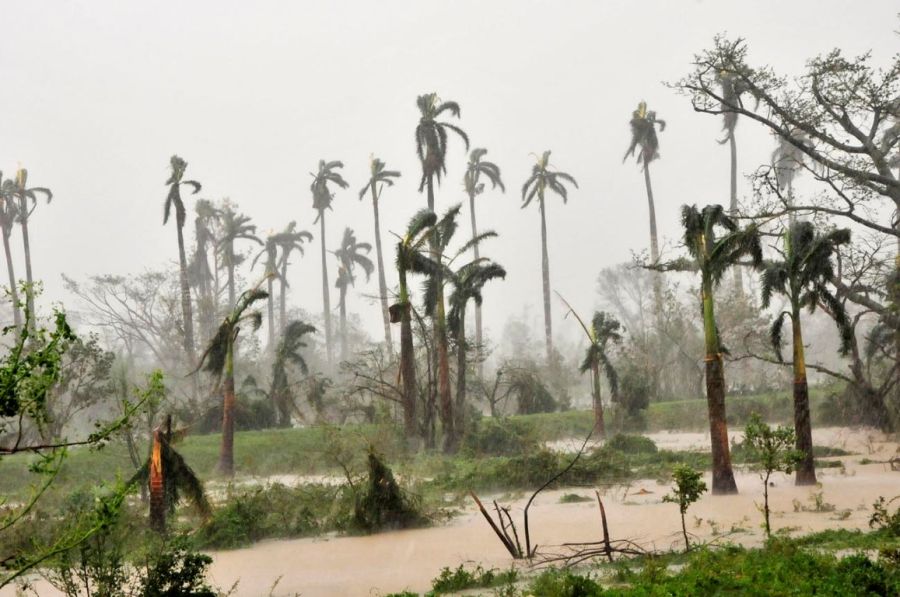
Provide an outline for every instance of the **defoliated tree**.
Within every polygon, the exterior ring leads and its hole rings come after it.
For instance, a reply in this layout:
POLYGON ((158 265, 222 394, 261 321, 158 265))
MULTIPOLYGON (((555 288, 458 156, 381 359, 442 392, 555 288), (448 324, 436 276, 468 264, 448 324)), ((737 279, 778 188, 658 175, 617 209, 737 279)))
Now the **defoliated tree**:
MULTIPOLYGON (((489 180, 494 190, 498 187, 505 193, 505 187, 502 181, 500 169, 495 163, 483 159, 487 153, 487 149, 481 148, 475 148, 470 154, 469 160, 463 181, 465 190, 469 198, 469 205, 473 239, 479 235, 476 221, 475 198, 484 192, 485 185, 481 180, 482 175, 489 180)), ((476 302, 475 309, 475 341, 478 346, 483 346, 483 335, 481 306, 480 302, 476 302)), ((473 247, 475 260, 480 259, 479 246, 477 241, 473 247)), ((478 377, 482 378, 482 365, 479 361, 478 368, 478 377)))
POLYGON ((186 255, 184 245, 183 230, 186 220, 186 210, 181 195, 182 184, 191 187, 194 195, 202 189, 200 183, 193 180, 184 180, 187 162, 177 155, 173 155, 170 160, 171 173, 166 183, 169 189, 164 206, 164 226, 168 221, 172 208, 174 207, 176 225, 180 271, 181 302, 184 332, 184 348, 187 357, 193 365, 196 358, 193 328, 193 318, 186 255))
POLYGON ((416 410, 418 395, 412 325, 412 305, 409 292, 408 273, 433 271, 439 266, 425 254, 424 247, 428 240, 430 230, 437 223, 437 217, 432 211, 424 209, 416 213, 407 225, 406 231, 397 244, 395 262, 399 279, 399 293, 398 302, 390 306, 391 323, 401 323, 400 346, 400 376, 402 381, 404 422, 407 438, 412 438, 417 432, 416 410))
POLYGON ((224 377, 223 388, 223 416, 222 439, 218 466, 219 472, 226 476, 234 476, 234 420, 235 400, 234 367, 236 341, 241 325, 246 322, 250 324, 252 330, 258 330, 262 322, 262 314, 257 310, 251 310, 253 303, 268 298, 268 294, 257 286, 241 294, 234 308, 222 322, 215 337, 211 340, 200 360, 199 366, 220 380, 224 377))
POLYGON ((552 169, 549 161, 551 150, 546 150, 533 166, 531 175, 524 183, 522 188, 523 210, 537 197, 541 220, 542 279, 545 332, 545 343, 548 363, 552 362, 552 328, 550 294, 551 290, 550 279, 550 269, 547 242, 547 234, 545 192, 549 189, 562 198, 563 202, 567 203, 568 193, 565 182, 579 188, 576 180, 568 173, 552 169))
POLYGON ((722 355, 723 351, 716 322, 714 292, 728 268, 736 264, 742 258, 749 256, 756 267, 762 262, 762 253, 757 228, 752 225, 741 230, 733 219, 727 215, 721 205, 709 205, 700 210, 695 206, 683 205, 682 210, 683 242, 694 262, 689 267, 699 271, 701 278, 701 299, 705 344, 706 385, 713 465, 712 494, 737 493, 737 488, 732 470, 726 421, 724 372, 722 355), (719 229, 724 230, 723 236, 716 235, 719 229))
POLYGON ((366 193, 370 193, 372 201, 374 217, 376 257, 377 262, 379 289, 379 295, 384 325, 385 342, 389 353, 393 354, 393 347, 390 326, 390 318, 387 294, 387 288, 381 241, 379 210, 379 202, 384 185, 393 186, 395 178, 401 177, 400 171, 387 170, 384 162, 373 156, 370 160, 370 177, 368 183, 359 192, 360 201, 365 197, 366 193))
POLYGON ((320 235, 322 267, 323 308, 327 361, 330 370, 333 366, 332 333, 330 300, 327 268, 325 224, 325 211, 330 209, 334 196, 329 185, 336 185, 340 188, 344 189, 350 186, 336 169, 343 168, 343 163, 339 161, 330 161, 320 160, 317 173, 309 173, 313 178, 310 188, 313 200, 313 207, 317 213, 316 222, 320 223, 320 235))
POLYGON ((796 470, 796 485, 812 485, 817 483, 814 465, 808 387, 801 320, 800 315, 805 306, 812 313, 819 304, 825 305, 837 323, 841 338, 841 350, 844 354, 849 350, 853 332, 843 304, 827 287, 836 280, 832 260, 839 247, 850 242, 850 230, 836 229, 823 234, 817 234, 811 222, 797 221, 784 233, 783 260, 765 262, 761 279, 762 307, 768 307, 774 294, 784 295, 790 303, 789 309, 778 314, 770 330, 770 338, 779 360, 781 360, 782 328, 786 317, 790 318, 792 327, 794 424, 796 432, 796 447, 804 456, 796 470))
POLYGON ((347 361, 346 301, 347 293, 350 287, 355 285, 354 269, 358 266, 363 268, 368 281, 374 269, 373 262, 365 255, 371 252, 371 244, 363 242, 358 242, 352 229, 348 227, 344 232, 340 247, 335 253, 339 265, 338 274, 335 286, 339 291, 339 301, 341 348, 341 361, 347 361))

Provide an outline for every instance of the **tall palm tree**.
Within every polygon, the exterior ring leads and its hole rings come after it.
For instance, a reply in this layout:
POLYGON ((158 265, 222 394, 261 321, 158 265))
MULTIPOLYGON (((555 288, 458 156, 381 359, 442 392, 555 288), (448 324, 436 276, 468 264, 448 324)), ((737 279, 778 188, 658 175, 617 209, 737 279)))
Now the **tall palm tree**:
POLYGON ((209 248, 215 246, 216 241, 214 227, 221 217, 221 212, 210 200, 200 199, 195 204, 195 234, 196 248, 188 267, 189 283, 197 288, 199 293, 198 303, 199 311, 199 318, 203 329, 201 333, 207 338, 213 333, 217 302, 212 287, 214 275, 209 263, 209 248))
POLYGON ((398 272, 399 284, 398 302, 390 306, 391 323, 401 323, 400 346, 400 376, 402 382, 405 433, 409 439, 417 433, 416 409, 418 394, 412 326, 412 308, 407 275, 412 272, 430 272, 438 267, 437 263, 424 254, 424 246, 428 240, 430 231, 437 221, 437 216, 432 211, 424 209, 417 212, 408 223, 406 231, 397 244, 395 263, 398 272))
POLYGON ((278 260, 277 254, 278 250, 278 245, 274 234, 269 234, 266 239, 261 249, 254 258, 251 264, 251 269, 255 267, 260 258, 265 256, 264 265, 264 275, 267 285, 267 318, 268 334, 267 341, 269 350, 274 351, 276 340, 275 333, 274 310, 274 297, 273 284, 275 279, 279 277, 278 260))
POLYGON ((293 395, 288 376, 288 365, 293 365, 299 368, 303 375, 308 375, 307 363, 299 350, 308 346, 304 341, 306 335, 317 332, 313 326, 303 321, 295 320, 286 326, 281 339, 275 351, 275 357, 272 368, 272 385, 270 393, 274 404, 279 426, 284 427, 290 426, 291 408, 293 401, 293 395))
POLYGON ((705 344, 706 384, 713 467, 712 476, 712 490, 714 494, 736 493, 737 489, 732 470, 728 439, 725 406, 725 388, 722 349, 716 322, 714 292, 728 268, 737 263, 739 259, 749 256, 756 267, 762 262, 762 254, 758 232, 755 226, 740 229, 734 220, 726 214, 721 205, 709 205, 700 210, 695 206, 683 205, 682 210, 683 241, 694 262, 691 266, 701 273, 701 299, 705 344), (722 237, 717 236, 717 229, 725 229, 722 237))
POLYGON ((601 394, 600 371, 601 365, 615 400, 618 393, 618 376, 610 358, 609 352, 611 345, 621 342, 622 338, 620 331, 621 325, 612 315, 602 311, 598 311, 594 313, 589 329, 578 318, 588 337, 589 343, 584 359, 579 368, 581 373, 591 371, 592 395, 595 417, 595 432, 601 437, 605 437, 605 425, 601 394))
POLYGON ((334 196, 330 189, 329 184, 333 184, 343 189, 349 186, 340 173, 336 172, 336 168, 343 168, 343 163, 339 161, 330 161, 320 160, 316 174, 310 173, 313 178, 310 188, 313 199, 313 207, 317 212, 317 218, 313 223, 320 222, 320 234, 322 265, 323 311, 326 345, 327 360, 329 368, 333 367, 331 312, 327 269, 325 223, 325 211, 330 208, 334 196))
POLYGON ((286 291, 289 284, 287 280, 287 270, 291 253, 297 251, 302 257, 305 253, 303 245, 306 242, 311 242, 313 238, 312 234, 304 230, 296 230, 296 221, 291 221, 285 230, 275 235, 276 243, 281 251, 278 261, 278 266, 280 285, 280 331, 285 334, 287 324, 286 315, 286 291))
MULTIPOLYGON (((472 150, 464 177, 464 187, 469 199, 469 203, 472 231, 472 237, 478 237, 475 208, 475 198, 484 192, 484 185, 481 181, 481 176, 486 177, 491 184, 493 189, 499 188, 505 193, 505 187, 502 181, 500 169, 496 164, 483 159, 487 152, 483 147, 472 150)), ((475 317, 475 339, 478 346, 483 346, 483 332, 481 306, 480 302, 476 302, 475 317)), ((479 246, 477 242, 473 247, 475 260, 479 259, 479 246)), ((478 370, 478 377, 482 377, 482 366, 479 361, 478 370)))
MULTIPOLYGON (((771 160, 775 175, 776 181, 779 191, 786 191, 786 200, 789 207, 793 205, 793 181, 802 168, 808 167, 809 159, 806 153, 785 137, 779 136, 777 145, 771 156, 771 160)), ((804 131, 793 129, 790 134, 791 139, 805 146, 812 147, 812 142, 804 131)), ((797 219, 793 212, 789 212, 789 226, 797 219)))
POLYGON ((552 151, 546 150, 533 166, 531 175, 522 186, 523 210, 537 197, 541 220, 542 273, 546 349, 548 363, 552 357, 552 325, 550 303, 550 269, 547 242, 547 236, 545 192, 549 189, 562 198, 563 202, 567 203, 568 193, 565 182, 578 188, 577 181, 568 173, 552 169, 549 160, 552 151))
POLYGON ((344 232, 340 247, 335 253, 339 266, 336 284, 340 294, 339 302, 341 346, 341 360, 346 362, 347 356, 346 303, 346 298, 349 287, 355 285, 354 270, 356 266, 362 267, 368 281, 374 269, 374 263, 365 255, 371 252, 371 244, 358 242, 352 229, 348 227, 344 232))
POLYGON ((250 223, 251 217, 236 212, 231 206, 227 205, 222 212, 222 231, 216 247, 218 252, 227 271, 228 309, 232 310, 236 307, 235 268, 243 261, 243 257, 235 252, 235 243, 240 240, 252 241, 260 245, 264 245, 263 241, 256 236, 256 226, 250 223))
POLYGON ((215 337, 211 340, 200 359, 198 369, 201 367, 218 379, 224 378, 223 391, 223 416, 222 439, 218 467, 221 474, 232 477, 234 473, 234 420, 235 398, 234 373, 235 346, 240 327, 244 322, 248 322, 254 331, 258 330, 262 322, 262 312, 250 309, 253 304, 268 297, 267 292, 259 289, 260 282, 257 286, 242 293, 238 299, 234 308, 222 322, 215 337))
POLYGON ((457 378, 455 412, 456 416, 456 428, 462 429, 466 394, 466 340, 465 319, 467 304, 471 299, 477 307, 483 302, 482 289, 486 283, 497 278, 505 279, 506 271, 501 265, 486 259, 477 258, 447 275, 454 287, 449 299, 448 326, 457 343, 457 378))
POLYGON ((393 350, 387 294, 387 288, 384 269, 380 230, 379 207, 378 203, 384 185, 393 186, 394 179, 401 176, 400 171, 385 170, 385 163, 373 156, 370 160, 370 177, 368 183, 359 192, 359 197, 361 201, 368 191, 371 195, 374 213, 375 231, 375 241, 380 300, 384 325, 385 342, 389 353, 393 355, 393 350))
POLYGON ((642 164, 645 180, 649 211, 651 246, 651 258, 654 263, 659 263, 659 251, 654 201, 649 170, 649 164, 659 158, 659 144, 656 127, 659 126, 659 132, 665 131, 666 121, 657 118, 655 111, 648 111, 646 102, 641 101, 633 113, 630 122, 631 131, 632 135, 630 145, 623 158, 623 162, 630 156, 634 156, 636 149, 640 148, 637 157, 637 163, 642 164))
POLYGON ((784 235, 783 260, 767 261, 764 265, 761 290, 763 307, 768 307, 774 294, 784 295, 790 303, 789 310, 780 312, 774 321, 770 331, 770 337, 777 356, 781 360, 782 329, 785 317, 790 317, 792 329, 794 422, 796 433, 796 448, 805 455, 796 470, 796 485, 812 485, 817 483, 813 455, 808 388, 800 313, 805 306, 812 313, 819 304, 825 304, 837 324, 841 337, 841 352, 845 353, 850 349, 853 331, 843 305, 827 287, 836 280, 831 257, 837 253, 837 247, 850 242, 850 230, 835 229, 819 235, 811 222, 801 221, 793 223, 784 235))
MULTIPOLYGON (((27 188, 27 170, 19 168, 16 175, 15 195, 18 200, 18 207, 16 215, 21 227, 23 242, 26 278, 29 289, 33 289, 33 279, 30 248, 28 222, 30 217, 37 205, 37 195, 44 196, 48 204, 52 199, 52 193, 48 188, 39 187, 27 188)), ((30 313, 34 314, 34 292, 30 291, 26 293, 26 305, 30 313)), ((30 325, 33 331, 34 320, 32 319, 30 325)))
POLYGON ((22 315, 19 303, 17 283, 13 265, 10 243, 10 239, 17 217, 18 207, 15 196, 15 181, 2 179, 2 172, 0 172, 0 230, 2 234, 3 243, 9 280, 9 290, 12 304, 15 327, 20 331, 22 326, 22 315))

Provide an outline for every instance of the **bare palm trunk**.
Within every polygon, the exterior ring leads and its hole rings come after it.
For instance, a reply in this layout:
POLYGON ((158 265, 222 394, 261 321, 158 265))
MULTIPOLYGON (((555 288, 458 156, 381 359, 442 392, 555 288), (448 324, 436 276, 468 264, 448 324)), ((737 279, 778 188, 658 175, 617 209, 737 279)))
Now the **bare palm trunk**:
POLYGON ((411 307, 409 300, 406 282, 406 273, 402 268, 399 272, 400 280, 400 301, 399 306, 401 310, 400 369, 403 391, 404 425, 407 438, 413 438, 416 434, 416 415, 417 393, 416 371, 411 320, 411 307))
POLYGON ((325 236, 325 215, 324 210, 320 212, 320 229, 322 265, 323 295, 323 313, 325 332, 327 360, 329 371, 333 370, 332 336, 331 317, 330 300, 327 267, 325 236))
POLYGON ((285 258, 285 262, 282 267, 280 285, 280 294, 279 298, 280 304, 280 315, 279 319, 280 331, 283 334, 287 324, 286 317, 286 292, 287 284, 286 280, 287 270, 287 261, 285 258))
MULTIPOLYGON (((179 255, 180 273, 181 301, 184 330, 184 348, 192 368, 196 360, 193 327, 193 319, 190 289, 188 282, 186 257, 185 255, 183 234, 181 225, 176 225, 179 255)), ((30 278, 30 266, 27 265, 28 275, 30 278)))
POLYGON ((604 414, 603 410, 601 391, 599 363, 594 361, 591 366, 592 386, 594 414, 594 430, 598 437, 602 438, 606 437, 605 428, 604 414))
POLYGON ((340 358, 342 362, 347 360, 347 343, 346 320, 346 287, 340 288, 339 305, 340 329, 340 358))
POLYGON ((236 303, 235 273, 234 258, 233 253, 232 257, 228 265, 228 278, 227 282, 228 286, 229 306, 229 312, 233 311, 236 303))
MULTIPOLYGON (((729 134, 730 156, 730 201, 729 212, 732 217, 736 216, 738 210, 737 199, 737 153, 736 142, 733 129, 729 134)), ((743 279, 741 267, 737 265, 733 267, 734 283, 736 292, 739 297, 743 297, 743 279)))
POLYGON ((723 363, 716 326, 712 288, 712 283, 706 276, 702 283, 702 298, 706 353, 706 383, 712 459, 712 493, 716 495, 735 494, 737 489, 732 469, 727 429, 725 401, 725 385, 723 363))
POLYGON ((539 204, 541 220, 542 275, 543 300, 545 327, 545 332, 546 354, 548 365, 552 362, 553 347, 552 344, 552 328, 550 294, 550 283, 549 260, 547 244, 547 232, 545 206, 543 189, 539 189, 539 204))
MULTIPOLYGON (((482 350, 483 346, 482 317, 481 306, 477 302, 475 305, 475 340, 478 350, 482 350)), ((470 211, 472 231, 472 238, 477 237, 477 230, 474 197, 474 193, 469 193, 470 211)), ((477 373, 478 379, 483 379, 483 362, 480 358, 477 365, 477 373)), ((480 260, 479 244, 476 242, 473 248, 475 261, 480 260)))
POLYGON ((455 411, 456 417, 456 429, 460 431, 464 428, 464 416, 466 392, 466 372, 467 368, 466 351, 465 322, 465 312, 461 308, 459 319, 457 333, 457 374, 456 397, 455 411))
POLYGON ((233 454, 234 438, 234 417, 235 401, 234 378, 234 345, 236 341, 236 337, 228 341, 224 372, 223 397, 223 415, 222 438, 218 468, 222 475, 230 477, 234 475, 234 458, 233 454))
POLYGON ((267 303, 268 325, 268 338, 269 352, 274 353, 276 341, 274 319, 274 298, 273 294, 274 290, 273 278, 274 272, 270 272, 267 281, 267 288, 268 294, 267 303))
POLYGON ((20 223, 22 231, 26 276, 26 281, 28 289, 26 293, 26 307, 32 315, 28 322, 29 331, 34 331, 35 322, 34 313, 34 291, 30 252, 30 245, 28 229, 28 208, 26 200, 20 198, 20 210, 21 216, 20 223))
POLYGON ((793 353, 793 363, 794 383, 793 388, 794 410, 794 422, 796 433, 796 449, 803 453, 803 459, 797 464, 795 485, 815 485, 817 481, 815 470, 811 429, 809 398, 805 359, 799 308, 793 308, 792 313, 793 353))
MULTIPOLYGON (((658 264, 660 257, 654 199, 653 194, 649 169, 649 164, 644 163, 644 175, 648 204, 650 232, 651 254, 651 260, 654 265, 658 264)), ((659 272, 655 272, 653 278, 654 304, 658 324, 661 320, 663 307, 662 292, 662 274, 659 272)))
POLYGON ((11 297, 15 327, 20 331, 22 327, 22 316, 18 296, 17 283, 15 278, 14 267, 12 259, 9 238, 9 234, 4 226, 2 233, 4 248, 9 279, 10 297, 11 297))
POLYGON ((388 305, 387 290, 383 259, 380 229, 380 223, 378 201, 378 195, 374 181, 371 188, 373 206, 375 230, 375 239, 378 273, 379 291, 384 327, 385 340, 388 352, 393 355, 393 348, 388 305))

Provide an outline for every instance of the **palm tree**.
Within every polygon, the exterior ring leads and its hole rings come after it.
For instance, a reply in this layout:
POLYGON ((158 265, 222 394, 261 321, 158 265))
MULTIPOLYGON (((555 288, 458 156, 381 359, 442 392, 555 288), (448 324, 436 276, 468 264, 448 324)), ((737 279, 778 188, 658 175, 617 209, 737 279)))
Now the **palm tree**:
MULTIPOLYGON (((719 144, 729 143, 730 153, 730 193, 729 214, 734 217, 737 213, 738 208, 737 201, 737 150, 735 136, 735 130, 738 119, 738 115, 735 111, 726 109, 725 105, 739 105, 742 96, 746 90, 746 86, 732 74, 723 72, 718 75, 717 79, 721 87, 723 102, 722 110, 723 122, 722 129, 725 133, 725 138, 718 140, 719 144)), ((740 297, 743 293, 742 269, 738 267, 734 269, 735 288, 740 297)))
MULTIPOLYGON (((779 136, 777 145, 771 156, 771 161, 775 174, 776 182, 779 191, 786 191, 786 202, 790 208, 793 204, 793 181, 802 168, 808 167, 809 159, 806 153, 791 141, 792 140, 808 147, 812 147, 812 142, 804 131, 793 129, 790 134, 790 139, 779 136)), ((789 226, 794 222, 796 218, 793 212, 789 212, 789 226)))
POLYGON ((280 326, 281 332, 285 333, 287 323, 286 316, 286 290, 289 285, 287 281, 287 268, 289 264, 290 254, 295 251, 299 252, 301 256, 305 254, 303 244, 312 241, 312 234, 304 230, 296 230, 296 222, 291 221, 285 230, 275 235, 276 242, 281 252, 278 263, 280 285, 280 326))
POLYGON ((457 345, 457 378, 455 411, 456 415, 456 428, 462 429, 466 392, 466 340, 465 319, 467 303, 473 300, 477 308, 483 302, 482 289, 487 282, 498 278, 505 279, 506 270, 497 263, 485 259, 477 258, 448 274, 454 288, 448 300, 450 307, 448 315, 448 325, 457 345))
POLYGON ((223 395, 223 422, 222 441, 218 466, 220 473, 227 476, 233 476, 234 470, 234 454, 233 456, 235 395, 234 376, 235 344, 242 323, 249 322, 253 331, 258 330, 262 322, 262 313, 256 310, 249 310, 254 303, 267 298, 269 293, 258 288, 262 281, 257 286, 242 293, 238 299, 234 308, 222 322, 215 337, 211 340, 201 358, 198 368, 202 367, 219 380, 224 376, 223 395))
POLYGON ((197 288, 199 292, 199 318, 203 328, 202 332, 206 338, 213 333, 217 302, 212 286, 214 275, 209 264, 209 247, 216 244, 214 226, 221 218, 221 212, 210 200, 200 199, 195 204, 195 232, 196 248, 188 267, 189 283, 197 288))
POLYGON ((222 231, 221 236, 217 241, 217 252, 221 254, 222 261, 227 270, 228 309, 232 310, 236 307, 235 272, 236 266, 243 262, 243 257, 235 252, 235 242, 242 240, 252 241, 260 245, 264 245, 263 241, 255 235, 257 226, 250 224, 251 217, 235 212, 231 205, 227 205, 222 212, 222 231))
POLYGON ((404 236, 397 243, 395 264, 398 272, 399 282, 399 291, 398 302, 390 306, 391 323, 401 323, 400 346, 400 376, 402 381, 403 395, 404 423, 407 437, 411 437, 417 432, 416 425, 417 385, 412 326, 412 306, 410 298, 407 274, 411 272, 431 271, 438 267, 436 263, 423 253, 423 247, 429 237, 430 230, 437 223, 437 217, 432 211, 423 209, 416 213, 409 222, 404 236))
POLYGON ((312 325, 296 319, 285 327, 282 338, 276 349, 272 370, 272 385, 270 393, 274 404, 279 426, 284 427, 290 426, 291 406, 293 402, 293 394, 289 383, 287 366, 291 364, 299 368, 303 375, 308 375, 308 366, 299 350, 307 346, 303 339, 307 334, 315 333, 316 329, 312 325))
POLYGON ((361 201, 367 192, 370 192, 373 206, 375 227, 375 241, 379 286, 379 290, 384 326, 385 340, 389 354, 393 354, 393 348, 390 327, 390 318, 388 306, 387 292, 380 233, 379 207, 378 202, 384 185, 393 186, 393 179, 401 176, 400 171, 385 170, 385 163, 373 156, 370 160, 370 178, 367 184, 359 192, 359 197, 361 201))
POLYGON ((344 232, 340 247, 335 253, 339 263, 338 277, 335 284, 340 293, 339 303, 340 317, 341 351, 341 360, 346 362, 347 356, 346 303, 346 298, 349 287, 355 284, 354 270, 356 266, 362 267, 368 281, 374 269, 373 263, 363 252, 367 254, 371 252, 371 244, 358 242, 353 231, 348 227, 344 232))
POLYGON ((317 217, 314 223, 320 222, 320 235, 322 262, 323 308, 327 359, 330 369, 333 365, 331 314, 327 268, 325 224, 325 209, 331 209, 331 204, 334 196, 329 187, 329 183, 335 184, 342 189, 348 188, 348 184, 335 169, 343 167, 343 163, 339 161, 330 161, 320 160, 317 173, 310 173, 313 178, 310 188, 313 198, 313 207, 317 212, 317 217))
POLYGON ((756 267, 761 263, 762 255, 758 232, 755 226, 740 229, 734 220, 726 214, 721 205, 709 205, 700 210, 695 206, 683 205, 682 210, 683 241, 694 262, 693 268, 700 271, 702 316, 704 326, 707 399, 711 438, 711 448, 713 465, 712 490, 714 494, 736 493, 737 489, 732 470, 728 439, 725 406, 725 384, 721 345, 715 317, 714 290, 719 284, 727 269, 737 263, 739 259, 749 256, 756 267), (716 232, 720 227, 726 233, 718 239, 716 232))
POLYGON ((22 326, 22 315, 19 303, 17 283, 13 265, 10 243, 10 239, 17 217, 18 208, 15 198, 15 192, 16 186, 14 180, 2 180, 2 172, 0 172, 0 224, 9 279, 9 290, 12 304, 15 328, 20 331, 22 326))
POLYGON ((835 281, 832 259, 839 246, 850 242, 850 230, 837 229, 818 235, 812 223, 803 221, 793 223, 784 235, 783 260, 764 263, 761 292, 763 307, 768 307, 774 294, 784 295, 790 303, 790 309, 780 312, 774 321, 770 331, 770 338, 779 360, 781 360, 782 328, 786 316, 790 318, 792 327, 794 420, 796 433, 796 448, 805 455, 796 470, 796 485, 813 485, 817 482, 813 457, 808 388, 800 313, 804 306, 813 312, 819 303, 825 305, 837 324, 841 337, 841 352, 846 354, 852 342, 853 330, 842 304, 827 287, 835 281))
POLYGON ((467 151, 469 147, 468 136, 462 129, 450 123, 436 120, 446 112, 455 117, 460 118, 460 107, 458 103, 453 101, 441 101, 435 92, 418 96, 417 101, 417 106, 420 112, 420 119, 415 131, 417 154, 422 167, 422 175, 419 190, 427 189, 428 209, 434 212, 434 179, 440 184, 441 176, 446 173, 446 158, 448 131, 454 132, 463 140, 467 151))
POLYGON ((523 209, 529 205, 537 196, 541 220, 542 271, 546 348, 548 364, 552 357, 552 325, 550 303, 550 272, 547 237, 545 193, 548 188, 562 198, 563 202, 567 203, 568 191, 564 183, 569 183, 578 188, 577 182, 570 174, 555 170, 551 170, 549 161, 551 150, 546 150, 533 166, 531 174, 522 187, 523 209))
POLYGON ((251 269, 255 267, 260 257, 265 256, 264 269, 264 275, 267 285, 267 294, 268 336, 267 340, 269 350, 274 350, 276 340, 275 335, 274 312, 274 298, 273 283, 275 278, 279 276, 278 261, 277 257, 278 245, 274 234, 269 234, 266 239, 261 249, 254 258, 251 264, 251 269))
POLYGON ((612 315, 598 310, 593 316, 589 330, 578 318, 588 337, 589 343, 584 359, 579 368, 581 373, 591 371, 592 395, 595 417, 595 431, 601 438, 605 436, 605 423, 602 402, 600 376, 601 365, 610 387, 614 401, 618 394, 618 375, 610 359, 609 353, 610 345, 619 343, 623 339, 620 333, 621 325, 612 315))
POLYGON ((150 506, 150 527, 160 533, 165 533, 167 515, 173 514, 180 497, 179 492, 184 493, 205 518, 211 514, 211 508, 204 491, 202 482, 180 454, 172 447, 173 437, 171 426, 171 417, 167 417, 166 429, 157 428, 152 433, 150 454, 147 460, 127 484, 146 483, 149 488, 150 506))
MULTIPOLYGON (((42 195, 48 203, 52 200, 52 193, 48 188, 39 187, 27 188, 27 170, 20 168, 17 172, 14 193, 18 200, 18 208, 16 212, 16 216, 20 224, 22 232, 26 275, 26 281, 30 290, 26 294, 26 305, 29 312, 34 314, 34 304, 33 279, 29 238, 28 221, 37 204, 37 196, 42 195)), ((34 321, 32 318, 30 326, 33 332, 34 321)))
POLYGON ((637 109, 633 112, 630 124, 632 136, 630 145, 623 158, 623 162, 630 156, 634 156, 636 149, 640 147, 637 157, 637 163, 643 166, 649 211, 651 246, 651 258, 654 264, 659 262, 659 251, 654 202, 649 170, 649 164, 659 158, 659 145, 656 128, 658 124, 660 132, 665 131, 666 121, 656 118, 656 111, 648 111, 646 102, 641 101, 637 109))
MULTIPOLYGON (((484 183, 480 182, 482 174, 490 181, 493 189, 499 188, 505 193, 505 187, 502 181, 499 166, 482 158, 486 155, 487 149, 477 148, 471 151, 464 179, 464 187, 469 199, 469 205, 473 238, 478 236, 475 208, 475 197, 483 193, 484 189, 484 183)), ((476 302, 475 319, 475 333, 476 343, 479 347, 483 345, 483 333, 481 307, 480 302, 476 302)), ((479 259, 479 246, 476 242, 474 246, 474 253, 475 261, 479 259)), ((482 365, 479 361, 478 370, 478 377, 482 377, 482 365)))
POLYGON ((195 349, 193 329, 193 319, 190 290, 188 282, 188 270, 184 245, 183 230, 186 220, 186 210, 181 195, 181 185, 191 186, 194 195, 202 189, 200 183, 196 181, 183 179, 186 168, 188 163, 177 155, 173 155, 170 160, 171 173, 165 184, 170 187, 164 205, 164 226, 168 221, 173 206, 176 216, 176 227, 179 257, 180 273, 181 302, 184 330, 184 349, 192 364, 195 359, 195 349))

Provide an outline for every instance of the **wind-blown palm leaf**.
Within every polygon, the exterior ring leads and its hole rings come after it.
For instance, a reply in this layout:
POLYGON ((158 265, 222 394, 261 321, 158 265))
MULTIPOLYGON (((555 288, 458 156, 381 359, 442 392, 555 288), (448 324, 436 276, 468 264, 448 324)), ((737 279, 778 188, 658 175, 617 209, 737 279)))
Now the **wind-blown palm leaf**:
POLYGON ((442 175, 446 173, 446 159, 448 135, 446 131, 452 131, 462 139, 467 151, 469 147, 469 140, 467 134, 460 128, 447 122, 437 120, 444 112, 448 112, 456 118, 460 118, 460 107, 456 102, 450 101, 441 102, 435 92, 418 96, 416 104, 420 112, 420 119, 415 131, 416 149, 422 168, 422 177, 420 182, 419 191, 423 190, 429 178, 435 177, 440 185, 442 175))

